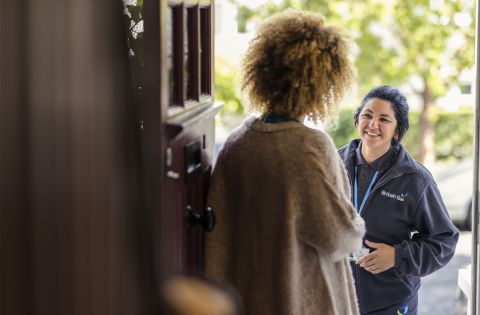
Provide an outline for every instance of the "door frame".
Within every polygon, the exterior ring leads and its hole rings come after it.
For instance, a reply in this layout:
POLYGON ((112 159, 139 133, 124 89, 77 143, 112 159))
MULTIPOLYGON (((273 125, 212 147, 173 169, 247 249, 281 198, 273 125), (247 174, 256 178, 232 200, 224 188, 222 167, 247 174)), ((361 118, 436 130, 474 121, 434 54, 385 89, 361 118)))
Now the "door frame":
POLYGON ((476 14, 475 55, 475 97, 474 142, 473 183, 472 208, 472 251, 471 262, 472 266, 471 271, 471 293, 470 314, 480 314, 479 294, 478 289, 480 285, 478 276, 479 272, 478 256, 479 252, 478 248, 479 244, 479 207, 478 202, 479 180, 479 167, 480 161, 479 157, 480 149, 480 130, 479 126, 480 122, 480 87, 478 78, 480 74, 480 47, 479 43, 480 37, 480 28, 479 24, 480 18, 479 1, 476 1, 476 14))

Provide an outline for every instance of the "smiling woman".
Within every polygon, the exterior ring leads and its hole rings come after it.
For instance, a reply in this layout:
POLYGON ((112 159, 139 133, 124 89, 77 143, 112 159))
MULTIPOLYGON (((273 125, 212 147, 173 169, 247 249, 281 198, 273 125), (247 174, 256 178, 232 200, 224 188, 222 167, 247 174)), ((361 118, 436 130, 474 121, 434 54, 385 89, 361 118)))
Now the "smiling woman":
POLYGON ((353 190, 353 202, 357 211, 365 221, 367 230, 365 237, 365 247, 352 254, 352 266, 361 314, 407 314, 416 314, 417 310, 420 277, 425 276, 446 265, 453 255, 458 238, 458 231, 450 220, 438 188, 431 174, 420 164, 413 159, 400 142, 409 127, 408 114, 408 106, 405 96, 398 90, 388 86, 382 86, 373 89, 365 96, 354 115, 354 120, 360 139, 354 140, 339 150, 341 156, 349 173, 353 190))

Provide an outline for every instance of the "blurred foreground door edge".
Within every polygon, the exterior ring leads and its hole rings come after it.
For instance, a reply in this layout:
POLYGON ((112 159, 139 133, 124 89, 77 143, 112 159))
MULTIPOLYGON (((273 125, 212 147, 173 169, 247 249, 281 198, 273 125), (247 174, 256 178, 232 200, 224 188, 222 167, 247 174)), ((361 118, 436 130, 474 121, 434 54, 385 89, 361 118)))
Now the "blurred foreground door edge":
POLYGON ((133 1, 144 6, 143 84, 136 86, 131 79, 135 74, 129 61, 125 9, 119 0, 15 0, 0 0, 0 213, 0 314, 158 314, 158 285, 163 276, 176 272, 202 272, 203 227, 197 224, 188 229, 185 210, 202 217, 206 208, 204 197, 212 163, 214 139, 214 117, 221 107, 213 99, 213 1, 133 1), (142 88, 142 97, 138 98, 133 88, 142 88))

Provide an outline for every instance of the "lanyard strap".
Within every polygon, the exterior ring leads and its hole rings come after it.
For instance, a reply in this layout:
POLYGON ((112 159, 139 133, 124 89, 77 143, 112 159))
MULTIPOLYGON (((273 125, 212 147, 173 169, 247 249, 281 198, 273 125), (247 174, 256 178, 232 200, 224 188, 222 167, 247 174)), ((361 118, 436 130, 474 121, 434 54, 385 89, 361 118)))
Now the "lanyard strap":
POLYGON ((358 206, 358 194, 357 189, 358 191, 357 178, 357 166, 355 167, 354 186, 354 204, 356 211, 360 214, 362 213, 364 205, 373 186, 375 182, 379 172, 377 170, 375 173, 370 183, 363 199, 361 203, 360 208, 358 206))

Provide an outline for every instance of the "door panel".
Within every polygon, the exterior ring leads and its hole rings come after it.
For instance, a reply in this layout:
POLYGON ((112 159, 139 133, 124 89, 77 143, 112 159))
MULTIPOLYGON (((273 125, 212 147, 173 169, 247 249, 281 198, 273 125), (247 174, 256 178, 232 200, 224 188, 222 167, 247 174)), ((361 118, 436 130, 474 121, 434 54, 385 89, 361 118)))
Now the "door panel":
POLYGON ((204 228, 198 223, 191 220, 190 227, 187 212, 188 206, 192 216, 203 216, 206 208, 206 196, 212 164, 214 149, 214 119, 217 112, 221 109, 221 105, 212 104, 184 120, 168 121, 168 128, 176 130, 178 134, 172 134, 166 149, 167 160, 166 167, 164 219, 167 221, 162 224, 165 228, 163 239, 171 239, 168 246, 170 253, 166 252, 167 265, 171 265, 171 271, 194 273, 201 272, 203 265, 203 242, 204 228))
POLYGON ((216 115, 223 105, 214 103, 213 50, 213 1, 194 1, 170 0, 162 3, 161 9, 165 21, 161 38, 166 39, 161 41, 163 64, 168 66, 161 70, 161 81, 168 85, 161 91, 169 95, 161 100, 162 114, 161 127, 164 132, 162 139, 162 164, 164 168, 162 179, 162 202, 159 226, 160 256, 162 275, 172 272, 201 273, 203 269, 203 246, 204 230, 202 224, 206 207, 205 201, 213 158, 215 139, 214 131, 216 115))

